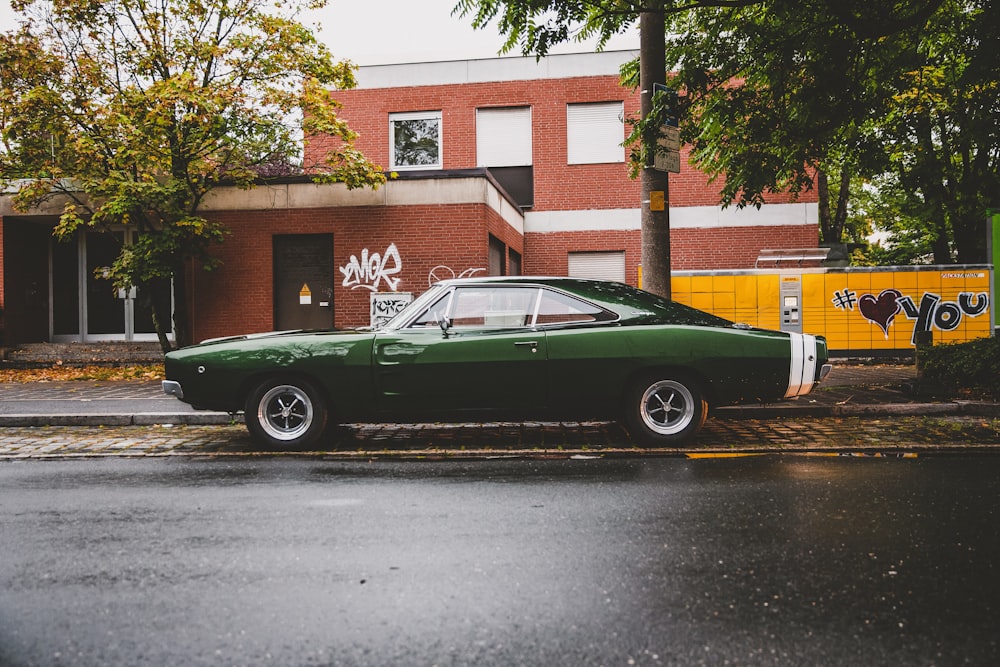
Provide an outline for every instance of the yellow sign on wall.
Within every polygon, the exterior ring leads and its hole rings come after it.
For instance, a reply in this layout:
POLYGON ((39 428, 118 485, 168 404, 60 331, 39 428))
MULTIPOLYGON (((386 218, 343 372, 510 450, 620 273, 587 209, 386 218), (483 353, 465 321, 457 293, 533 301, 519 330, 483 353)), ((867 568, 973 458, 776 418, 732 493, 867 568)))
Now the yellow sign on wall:
POLYGON ((788 279, 801 280, 802 296, 801 312, 802 330, 807 333, 826 336, 830 350, 857 353, 868 351, 912 351, 919 332, 930 332, 935 343, 962 342, 992 335, 991 300, 992 266, 938 267, 915 267, 779 270, 675 273, 672 279, 672 295, 675 300, 735 321, 770 329, 781 329, 781 283, 788 279))

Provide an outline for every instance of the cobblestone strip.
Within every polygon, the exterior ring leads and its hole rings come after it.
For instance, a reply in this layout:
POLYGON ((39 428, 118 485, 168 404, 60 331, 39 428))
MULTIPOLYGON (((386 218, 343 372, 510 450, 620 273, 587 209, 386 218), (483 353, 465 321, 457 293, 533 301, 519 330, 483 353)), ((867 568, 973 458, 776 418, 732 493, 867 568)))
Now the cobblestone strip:
POLYGON ((941 417, 910 417, 882 420, 851 418, 803 420, 711 420, 692 446, 681 449, 643 449, 633 446, 626 432, 616 424, 600 422, 576 424, 542 423, 495 423, 476 425, 371 425, 340 427, 329 444, 303 451, 271 449, 255 444, 241 425, 207 426, 36 427, 0 428, 0 460, 118 456, 130 457, 303 455, 354 457, 446 457, 503 455, 566 456, 749 452, 845 451, 926 451, 934 449, 963 450, 1000 447, 1000 420, 961 416, 941 417))

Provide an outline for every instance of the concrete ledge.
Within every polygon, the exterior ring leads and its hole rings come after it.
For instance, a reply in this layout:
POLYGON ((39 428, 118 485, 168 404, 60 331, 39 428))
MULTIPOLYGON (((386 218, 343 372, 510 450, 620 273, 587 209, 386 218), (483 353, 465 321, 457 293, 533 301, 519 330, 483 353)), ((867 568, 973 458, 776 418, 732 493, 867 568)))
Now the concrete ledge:
POLYGON ((744 405, 721 407, 712 411, 710 417, 729 419, 765 419, 777 417, 827 417, 834 416, 831 406, 818 405, 780 404, 770 404, 768 405, 744 405))
POLYGON ((916 416, 949 415, 959 414, 962 408, 956 403, 906 403, 904 404, 874 405, 854 405, 832 406, 833 414, 837 416, 860 416, 886 414, 916 416))
POLYGON ((184 413, 145 413, 112 415, 106 414, 14 414, 0 415, 0 427, 86 426, 147 426, 163 424, 204 425, 225 425, 244 422, 242 415, 233 416, 227 413, 211 412, 186 412, 184 413))
POLYGON ((220 412, 205 412, 168 413, 139 413, 132 416, 131 425, 158 425, 162 424, 193 425, 225 425, 237 423, 243 423, 243 416, 220 412))
POLYGON ((993 417, 1000 417, 1000 403, 980 401, 955 401, 960 406, 961 414, 974 416, 993 417))

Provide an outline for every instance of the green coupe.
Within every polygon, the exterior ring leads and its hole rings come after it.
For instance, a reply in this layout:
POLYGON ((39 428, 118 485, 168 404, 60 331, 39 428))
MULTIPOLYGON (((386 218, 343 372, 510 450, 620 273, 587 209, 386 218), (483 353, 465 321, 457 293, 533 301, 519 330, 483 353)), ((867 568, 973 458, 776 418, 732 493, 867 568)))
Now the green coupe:
POLYGON ((273 332, 208 341, 166 354, 164 390, 197 408, 244 413, 249 432, 267 445, 302 447, 319 439, 329 424, 351 422, 405 422, 489 419, 622 419, 636 443, 675 446, 695 436, 713 406, 793 398, 808 393, 829 371, 827 346, 823 337, 750 328, 619 283, 568 278, 500 277, 447 280, 434 285, 380 328, 365 330, 273 332))

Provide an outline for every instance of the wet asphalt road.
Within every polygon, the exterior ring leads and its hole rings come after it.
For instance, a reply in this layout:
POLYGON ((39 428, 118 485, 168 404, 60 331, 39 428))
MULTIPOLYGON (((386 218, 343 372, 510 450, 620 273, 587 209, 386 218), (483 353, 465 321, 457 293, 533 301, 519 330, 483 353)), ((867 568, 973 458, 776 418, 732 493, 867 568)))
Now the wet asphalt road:
POLYGON ((0 665, 726 665, 995 665, 1000 655, 1000 458, 970 456, 893 459, 766 456, 728 459, 517 460, 407 463, 269 459, 219 461, 168 459, 5 462, 0 467, 0 665))

